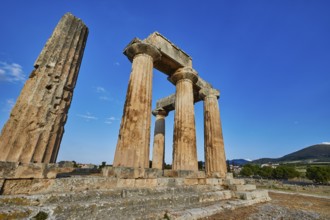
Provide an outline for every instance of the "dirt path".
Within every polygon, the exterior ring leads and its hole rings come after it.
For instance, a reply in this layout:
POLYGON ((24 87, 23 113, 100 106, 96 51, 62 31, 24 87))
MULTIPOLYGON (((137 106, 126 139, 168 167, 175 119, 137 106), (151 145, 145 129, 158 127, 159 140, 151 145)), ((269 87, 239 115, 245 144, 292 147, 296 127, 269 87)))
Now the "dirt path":
POLYGON ((273 191, 268 193, 272 199, 270 202, 236 209, 232 211, 229 210, 207 218, 203 218, 203 220, 241 220, 245 219, 254 220, 268 220, 273 219, 283 220, 287 219, 294 220, 311 220, 315 219, 328 220, 330 219, 330 199, 324 198, 318 198, 309 196, 290 194, 285 193, 281 192, 275 192, 273 191))

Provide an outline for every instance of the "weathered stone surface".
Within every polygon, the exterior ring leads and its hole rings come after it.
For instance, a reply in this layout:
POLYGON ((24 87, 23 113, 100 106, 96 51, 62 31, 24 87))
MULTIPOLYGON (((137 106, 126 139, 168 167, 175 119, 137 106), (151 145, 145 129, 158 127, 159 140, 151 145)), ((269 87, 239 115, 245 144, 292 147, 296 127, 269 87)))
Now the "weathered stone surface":
POLYGON ((224 178, 227 172, 226 161, 224 146, 222 131, 220 116, 220 112, 218 104, 219 91, 214 89, 203 89, 199 92, 201 97, 204 101, 204 144, 205 166, 206 176, 211 176, 216 173, 220 175, 220 177, 224 178))
POLYGON ((224 184, 228 186, 233 185, 244 185, 245 183, 244 179, 225 179, 224 184))
POLYGON ((70 173, 72 172, 76 169, 72 167, 60 167, 56 164, 34 163, 29 163, 7 162, 0 162, 0 178, 9 179, 17 179, 44 178, 56 178, 59 174, 70 173))
POLYGON ((164 169, 164 164, 165 164, 164 160, 165 154, 165 118, 168 114, 168 112, 163 109, 157 109, 152 112, 154 116, 156 116, 155 126, 154 133, 153 153, 152 164, 152 168, 159 169, 164 169))
POLYGON ((35 68, 26 82, 20 94, 7 122, 3 128, 0 137, 0 161, 7 161, 28 163, 33 162, 54 163, 57 157, 67 118, 67 115, 71 102, 88 34, 88 30, 84 23, 79 19, 68 13, 64 15, 56 27, 53 33, 36 61, 34 65, 35 68))
POLYGON ((124 167, 145 168, 149 168, 149 156, 150 134, 151 106, 152 94, 151 96, 152 86, 153 62, 161 57, 160 53, 154 46, 139 42, 130 44, 126 49, 124 53, 129 55, 133 59, 132 64, 132 69, 128 86, 125 105, 121 123, 119 135, 113 165, 115 167, 124 167))
POLYGON ((179 68, 186 66, 192 67, 192 58, 159 33, 158 32, 154 32, 146 39, 144 41, 158 48, 162 55, 162 57, 161 62, 156 62, 155 64, 155 68, 164 73, 168 75, 172 74, 179 68))
POLYGON ((235 195, 239 198, 245 200, 258 200, 259 198, 260 202, 262 202, 269 201, 270 199, 269 195, 267 190, 254 190, 250 192, 240 191, 235 192, 235 195))
POLYGON ((177 70, 171 77, 173 82, 176 84, 175 119, 174 126, 173 149, 173 159, 172 170, 198 170, 197 155, 196 142, 195 119, 194 113, 193 92, 193 85, 197 80, 197 74, 192 68, 186 67, 177 70))
POLYGON ((256 190, 256 185, 251 184, 248 184, 244 185, 230 185, 229 188, 234 191, 249 191, 256 190))
POLYGON ((102 175, 105 177, 114 177, 124 179, 128 179, 143 178, 152 179, 162 177, 163 173, 163 171, 158 169, 148 168, 139 168, 119 167, 104 167, 102 170, 102 175))

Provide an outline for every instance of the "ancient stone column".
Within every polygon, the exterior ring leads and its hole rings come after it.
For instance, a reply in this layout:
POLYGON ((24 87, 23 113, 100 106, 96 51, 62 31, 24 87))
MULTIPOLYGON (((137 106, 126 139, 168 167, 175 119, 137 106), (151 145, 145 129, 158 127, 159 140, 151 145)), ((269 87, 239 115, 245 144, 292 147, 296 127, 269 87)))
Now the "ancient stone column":
POLYGON ((0 161, 26 162, 24 163, 33 162, 55 163, 57 157, 67 118, 67 114, 71 103, 73 92, 76 82, 88 34, 88 29, 81 20, 68 13, 62 17, 38 58, 34 65, 35 68, 26 82, 5 126, 3 127, 0 138, 0 161))
POLYGON ((153 63, 160 59, 161 54, 155 47, 143 42, 133 42, 125 49, 124 53, 132 62, 132 67, 126 98, 117 145, 114 159, 113 166, 118 167, 148 168, 149 166, 150 135, 151 113, 152 85, 153 63))
POLYGON ((220 177, 225 177, 227 171, 223 137, 220 117, 220 113, 218 103, 218 99, 220 94, 218 90, 209 88, 207 89, 201 89, 199 93, 201 98, 204 100, 204 140, 205 168, 207 176, 220 177))
POLYGON ((175 112, 173 147, 173 161, 172 170, 198 170, 197 152, 196 145, 196 136, 195 125, 194 108, 193 85, 198 81, 197 72, 190 67, 185 67, 177 70, 171 77, 171 81, 176 84, 175 112))
POLYGON ((156 117, 154 133, 153 154, 152 164, 152 168, 160 169, 164 169, 164 165, 165 147, 165 118, 168 114, 168 112, 161 108, 153 111, 152 114, 156 117))

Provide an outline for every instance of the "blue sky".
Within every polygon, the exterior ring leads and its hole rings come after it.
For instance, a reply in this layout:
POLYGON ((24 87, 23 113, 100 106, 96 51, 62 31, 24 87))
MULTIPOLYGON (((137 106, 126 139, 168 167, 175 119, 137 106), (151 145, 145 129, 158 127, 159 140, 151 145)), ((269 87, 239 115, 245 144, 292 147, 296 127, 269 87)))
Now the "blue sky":
MULTIPOLYGON (((271 0, 202 1, 190 0, 146 1, 110 1, 106 0, 88 1, 69 1, 1 0, 0 16, 0 128, 7 120, 11 109, 33 67, 34 62, 62 15, 69 11, 86 22, 90 32, 74 95, 59 154, 58 160, 73 160, 86 163, 112 162, 115 149, 131 66, 130 62, 121 52, 134 37, 144 38, 157 30, 193 57, 193 67, 198 71, 199 75, 221 91, 220 104, 222 124, 227 158, 243 158, 256 159, 262 157, 279 157, 313 144, 330 141, 330 1, 312 0, 271 0)), ((165 75, 154 69, 153 90, 153 109, 157 100, 175 92, 175 87, 168 82, 165 75)), ((195 108, 197 133, 198 159, 203 161, 203 103, 196 103, 195 108)), ((166 162, 171 164, 173 125, 173 112, 166 118, 166 162)), ((152 118, 152 138, 153 134, 154 117, 152 118)))

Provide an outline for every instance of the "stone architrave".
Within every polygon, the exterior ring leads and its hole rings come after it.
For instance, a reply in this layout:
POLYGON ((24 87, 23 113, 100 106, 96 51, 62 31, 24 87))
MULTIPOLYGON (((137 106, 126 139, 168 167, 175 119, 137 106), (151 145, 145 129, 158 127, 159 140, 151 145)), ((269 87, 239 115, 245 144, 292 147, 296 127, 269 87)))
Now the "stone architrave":
POLYGON ((198 169, 196 142, 195 120, 194 111, 194 107, 193 86, 198 80, 197 76, 197 72, 190 67, 184 67, 179 69, 171 76, 171 80, 176 86, 175 109, 174 127, 173 148, 173 159, 172 170, 190 170, 197 171, 198 169))
POLYGON ((199 93, 201 98, 204 100, 204 138, 205 170, 207 176, 221 177, 225 177, 227 172, 223 137, 221 123, 219 106, 218 105, 219 91, 215 89, 208 88, 206 89, 201 89, 199 93))
POLYGON ((153 153, 152 164, 152 168, 160 169, 164 169, 164 165, 165 145, 165 118, 168 114, 168 112, 163 109, 157 109, 152 112, 155 117, 156 117, 154 134, 153 153))
POLYGON ((149 44, 136 40, 135 40, 125 49, 124 53, 132 62, 132 68, 126 98, 119 134, 113 165, 115 167, 149 168, 150 135, 151 113, 152 85, 153 63, 160 59, 161 55, 157 48, 149 44))
POLYGON ((67 13, 62 17, 42 51, 34 65, 35 68, 26 82, 5 126, 3 127, 0 138, 0 161, 7 161, 28 163, 31 162, 55 163, 56 161, 70 105, 84 51, 88 33, 88 29, 82 21, 71 14, 67 13))

